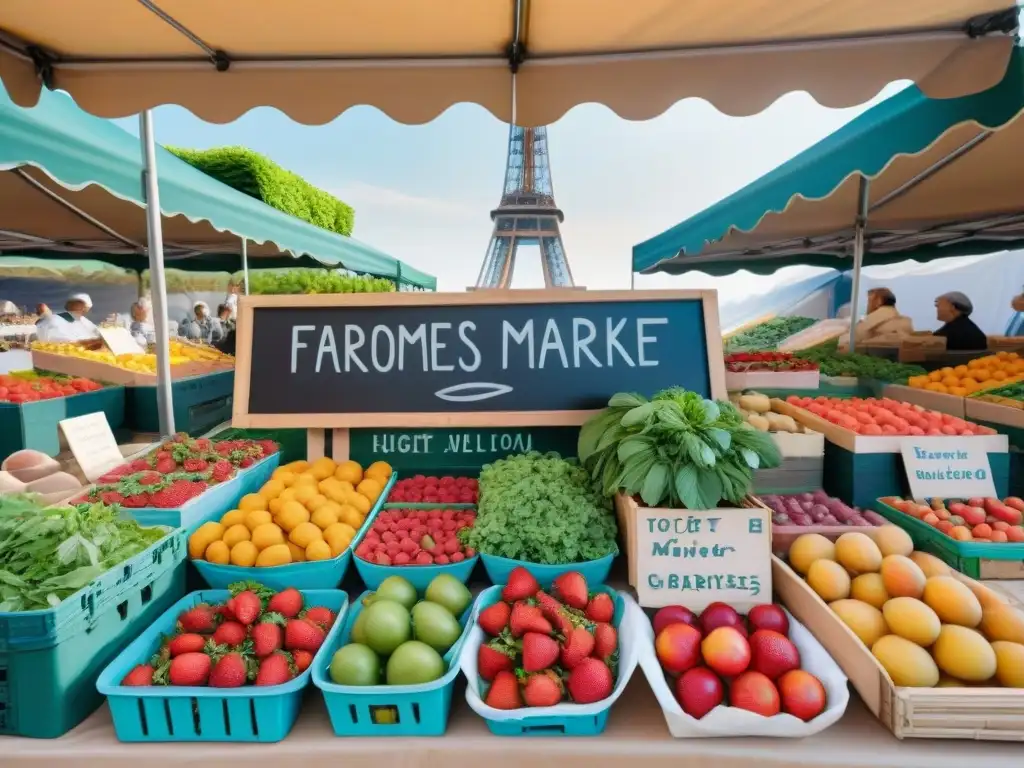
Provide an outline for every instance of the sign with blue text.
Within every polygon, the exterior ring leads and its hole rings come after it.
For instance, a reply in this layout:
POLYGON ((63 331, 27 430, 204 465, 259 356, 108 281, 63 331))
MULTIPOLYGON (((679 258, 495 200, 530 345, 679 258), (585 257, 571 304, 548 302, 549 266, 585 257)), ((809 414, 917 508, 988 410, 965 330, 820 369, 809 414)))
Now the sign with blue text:
POLYGON ((743 614, 757 604, 772 603, 771 562, 771 529, 770 512, 763 508, 731 508, 702 511, 639 508, 636 520, 636 588, 640 605, 646 607, 682 605, 698 613, 713 602, 725 602, 743 614))
POLYGON ((984 448, 971 445, 976 441, 959 437, 949 436, 945 437, 912 437, 901 440, 901 450, 908 482, 912 497, 916 499, 940 498, 993 497, 997 495, 988 456, 984 448))
POLYGON ((467 427, 580 425, 619 391, 649 395, 675 385, 708 397, 726 397, 716 296, 713 291, 509 291, 454 294, 406 293, 244 297, 241 303, 234 422, 236 426, 329 428, 352 427, 467 427))

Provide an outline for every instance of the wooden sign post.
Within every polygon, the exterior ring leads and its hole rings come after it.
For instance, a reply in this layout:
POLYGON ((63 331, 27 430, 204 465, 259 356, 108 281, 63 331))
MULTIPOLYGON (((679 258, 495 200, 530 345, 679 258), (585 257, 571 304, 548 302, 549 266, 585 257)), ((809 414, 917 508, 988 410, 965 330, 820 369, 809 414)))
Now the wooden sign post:
POLYGON ((348 429, 431 430, 580 426, 618 391, 650 394, 677 385, 707 397, 726 398, 716 291, 510 291, 453 293, 404 293, 276 296, 245 296, 240 299, 233 420, 237 428, 307 428, 309 457, 323 456, 329 448, 336 461, 349 457, 352 445, 348 429))

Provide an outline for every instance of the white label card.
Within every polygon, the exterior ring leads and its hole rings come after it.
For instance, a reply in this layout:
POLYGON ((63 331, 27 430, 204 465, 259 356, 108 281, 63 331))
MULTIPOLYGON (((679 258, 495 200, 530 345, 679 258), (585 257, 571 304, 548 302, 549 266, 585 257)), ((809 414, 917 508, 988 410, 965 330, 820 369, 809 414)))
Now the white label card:
POLYGON ((60 421, 59 425, 64 434, 73 455, 85 476, 90 482, 94 482, 101 476, 124 461, 122 454, 104 413, 98 412, 60 421))
POLYGON ((916 499, 936 498, 997 497, 988 456, 983 447, 971 445, 976 441, 959 436, 937 437, 917 437, 901 439, 901 448, 906 474, 912 497, 916 499))
POLYGON ((129 354, 138 354, 146 352, 128 330, 122 327, 99 327, 98 330, 103 340, 114 355, 129 354))

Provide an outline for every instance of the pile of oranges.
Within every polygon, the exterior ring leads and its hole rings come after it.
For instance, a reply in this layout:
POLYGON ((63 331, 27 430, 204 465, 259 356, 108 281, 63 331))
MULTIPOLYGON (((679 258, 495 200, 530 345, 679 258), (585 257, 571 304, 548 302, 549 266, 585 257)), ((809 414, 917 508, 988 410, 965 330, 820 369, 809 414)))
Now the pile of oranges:
POLYGON ((336 558, 346 551, 390 480, 393 468, 385 462, 375 462, 365 470, 355 461, 335 462, 328 457, 311 462, 297 461, 278 468, 258 492, 242 497, 237 509, 229 511, 218 521, 207 522, 198 528, 189 539, 189 557, 214 563, 250 567, 269 567, 309 561, 321 561, 336 558))
POLYGON ((942 368, 925 375, 911 377, 907 382, 910 387, 959 396, 969 396, 977 392, 1024 380, 1024 360, 1016 353, 1000 352, 996 354, 974 359, 963 365, 942 368))

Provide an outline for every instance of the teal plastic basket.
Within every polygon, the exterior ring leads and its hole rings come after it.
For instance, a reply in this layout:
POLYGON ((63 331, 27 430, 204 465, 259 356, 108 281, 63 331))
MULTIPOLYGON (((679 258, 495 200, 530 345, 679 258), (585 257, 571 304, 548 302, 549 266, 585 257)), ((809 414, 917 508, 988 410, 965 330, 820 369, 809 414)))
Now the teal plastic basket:
POLYGON ((107 697, 117 738, 124 742, 278 742, 286 737, 297 719, 304 692, 310 681, 312 667, 318 663, 343 625, 348 601, 345 592, 334 590, 302 590, 306 604, 329 607, 338 616, 309 669, 283 685, 258 687, 251 685, 231 689, 163 686, 141 687, 123 686, 119 684, 133 667, 148 660, 158 650, 163 636, 174 632, 179 614, 201 603, 218 603, 230 598, 230 593, 224 590, 208 590, 188 594, 168 610, 104 669, 96 684, 97 690, 107 697))
POLYGON ((174 531, 135 557, 114 568, 51 610, 0 614, 0 734, 55 739, 78 725, 102 704, 103 698, 96 688, 96 681, 105 665, 184 594, 187 547, 183 531, 174 531))
MULTIPOLYGON (((466 584, 480 559, 478 555, 458 563, 450 563, 446 565, 416 565, 384 566, 369 562, 355 555, 355 551, 370 529, 370 525, 364 525, 353 540, 351 549, 354 564, 365 585, 372 590, 376 590, 387 577, 398 575, 410 582, 421 594, 434 578, 442 574, 449 574, 466 584)), ((422 509, 473 509, 476 505, 392 505, 384 504, 382 510, 407 509, 415 510, 422 509)))
POLYGON ((106 386, 98 390, 65 397, 20 404, 0 403, 0 460, 21 449, 35 449, 54 458, 61 453, 59 422, 65 419, 103 411, 112 430, 118 430, 125 420, 125 388, 120 386, 106 386))
POLYGON ((331 682, 329 675, 330 662, 336 650, 348 643, 352 627, 362 609, 362 601, 371 592, 365 592, 352 606, 346 615, 344 627, 331 643, 324 643, 329 652, 313 663, 313 684, 322 691, 334 732, 338 737, 357 736, 442 736, 447 728, 453 690, 459 671, 459 657, 474 615, 474 605, 470 605, 460 619, 464 631, 457 642, 443 657, 449 668, 442 678, 427 684, 404 686, 344 686, 331 682))
POLYGON ((559 575, 570 572, 580 572, 589 584, 601 584, 606 581, 615 558, 619 554, 617 549, 603 558, 585 562, 559 565, 537 564, 481 553, 479 555, 489 578, 493 584, 506 584, 511 572, 517 567, 523 567, 529 570, 544 588, 549 587, 559 575))
POLYGON ((130 509, 132 516, 144 525, 160 525, 172 527, 182 527, 192 531, 205 521, 212 519, 218 519, 230 510, 235 508, 243 496, 257 491, 269 480, 280 461, 280 453, 276 453, 244 469, 237 471, 233 478, 207 489, 203 494, 188 501, 179 509, 147 508, 130 509))
MULTIPOLYGON (((501 720, 490 719, 480 712, 492 734, 503 736, 593 736, 603 734, 615 697, 606 700, 606 706, 590 714, 561 714, 529 715, 536 709, 526 708, 520 710, 525 716, 501 720)), ((612 596, 615 603, 613 622, 621 636, 627 607, 625 600, 616 590, 604 585, 591 588, 593 592, 603 592, 612 596)), ((480 612, 501 600, 502 585, 489 587, 482 592, 476 602, 470 626, 474 628, 480 612)), ((485 635, 477 627, 463 649, 463 658, 468 654, 476 655, 485 635)), ((636 663, 631 666, 620 664, 615 690, 620 690, 626 685, 636 663)), ((468 676, 467 664, 463 663, 464 670, 468 676)), ((472 694, 467 690, 467 699, 472 694)), ((483 699, 481 682, 481 700, 483 699)))
MULTIPOLYGON (((224 589, 236 582, 250 580, 256 581, 274 589, 293 587, 300 589, 333 589, 343 581, 352 559, 355 545, 372 523, 381 508, 386 492, 393 486, 397 476, 393 473, 383 492, 350 544, 349 548, 338 556, 329 560, 294 563, 270 567, 248 567, 217 564, 202 560, 191 561, 201 576, 213 589, 224 589)), ((225 510, 205 518, 201 522, 217 519, 224 514, 225 510)))

